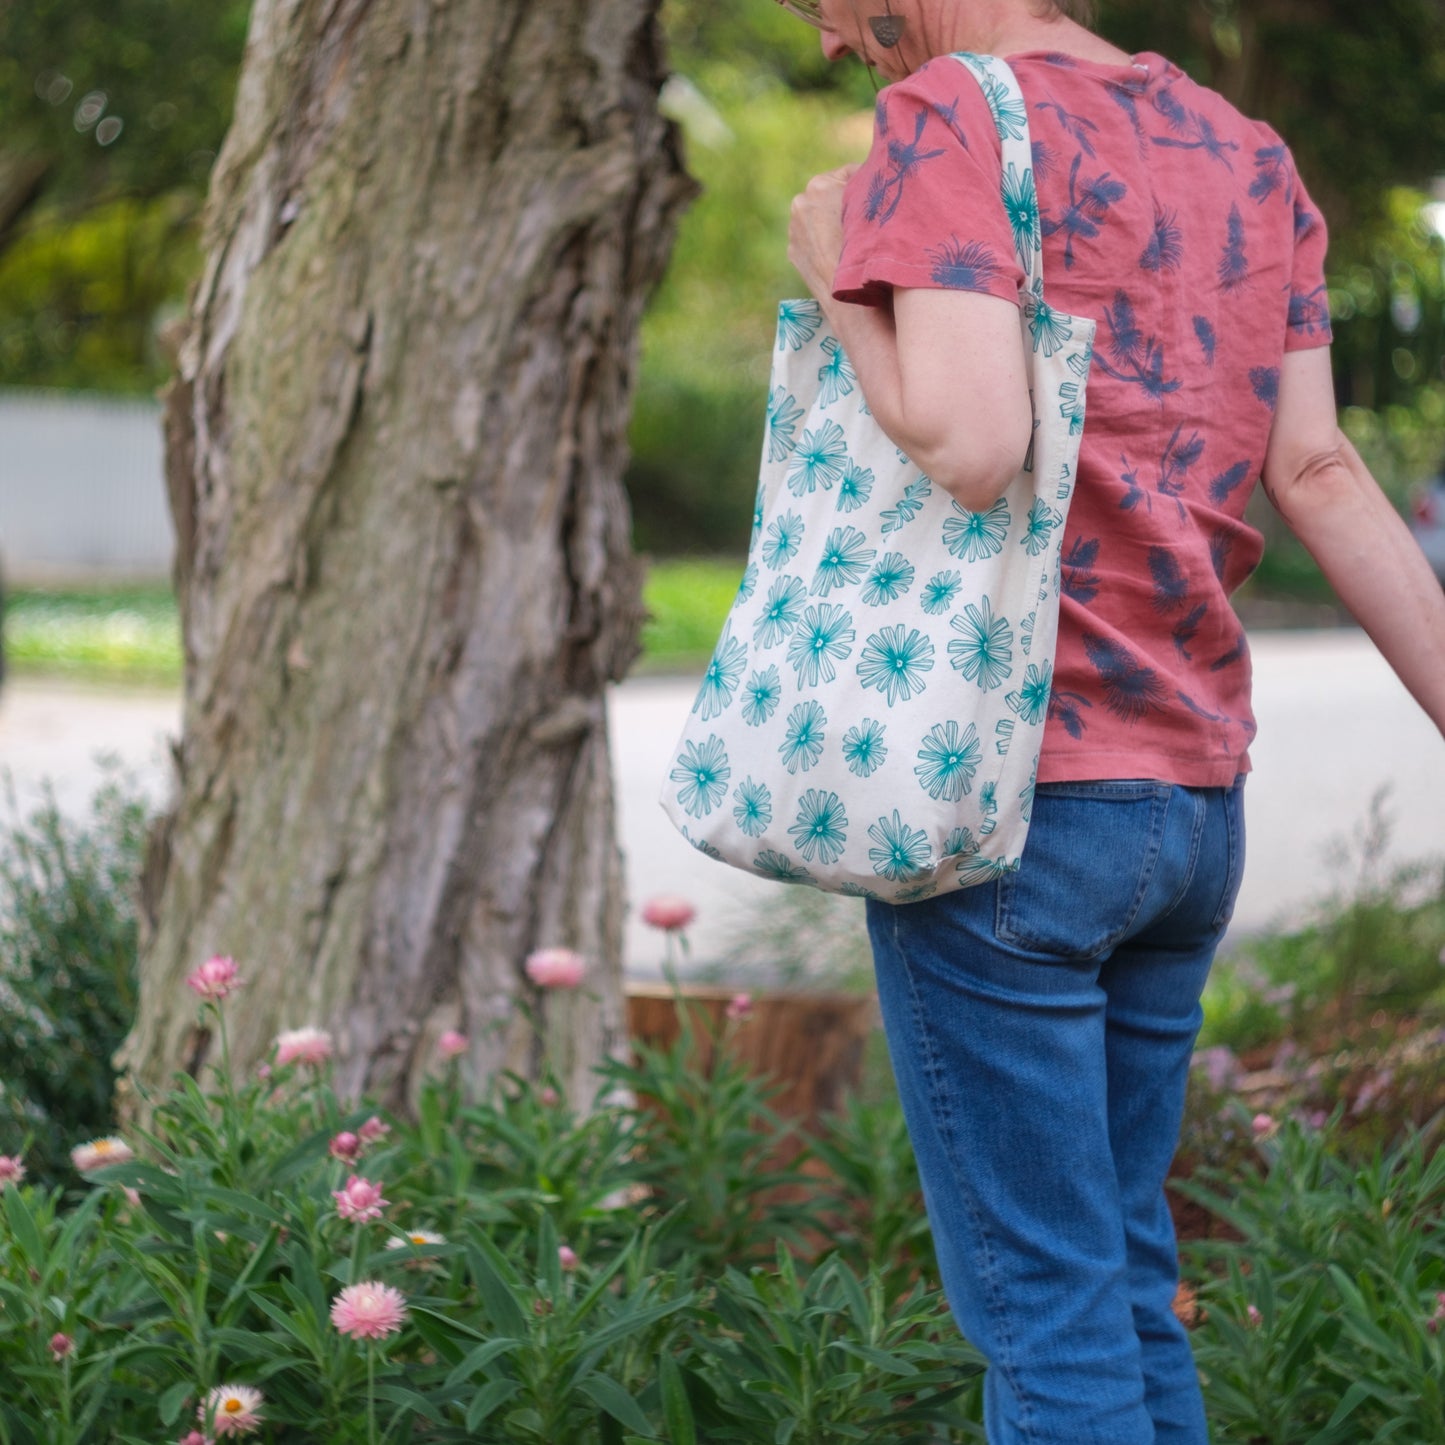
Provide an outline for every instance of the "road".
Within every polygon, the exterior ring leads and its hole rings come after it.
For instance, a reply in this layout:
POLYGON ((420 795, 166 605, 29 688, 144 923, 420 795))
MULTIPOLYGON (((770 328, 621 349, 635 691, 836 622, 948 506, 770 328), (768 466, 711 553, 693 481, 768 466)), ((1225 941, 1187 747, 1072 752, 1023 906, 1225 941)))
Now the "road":
MULTIPOLYGON (((1252 637, 1258 741, 1252 753, 1255 771, 1247 786, 1248 865, 1233 927, 1246 933, 1301 916, 1311 904, 1350 882, 1350 871, 1330 863, 1331 848, 1354 838, 1357 876, 1358 846, 1375 792, 1388 787, 1386 813, 1391 821, 1387 858, 1396 861, 1445 856, 1445 744, 1363 635, 1353 630, 1258 632, 1252 637)), ((691 933, 695 959, 720 957, 778 889, 701 857, 674 832, 656 802, 667 760, 694 696, 692 680, 639 679, 613 689, 609 709, 620 826, 632 902, 660 893, 682 893, 695 901, 700 915, 691 933)), ((168 693, 124 692, 18 678, 0 695, 0 767, 11 775, 22 807, 34 802, 47 778, 67 813, 80 814, 100 774, 99 753, 112 753, 137 774, 147 792, 159 802, 166 791, 165 737, 178 729, 179 701, 168 693)), ((654 974, 662 957, 660 941, 633 916, 628 923, 629 971, 654 974)))

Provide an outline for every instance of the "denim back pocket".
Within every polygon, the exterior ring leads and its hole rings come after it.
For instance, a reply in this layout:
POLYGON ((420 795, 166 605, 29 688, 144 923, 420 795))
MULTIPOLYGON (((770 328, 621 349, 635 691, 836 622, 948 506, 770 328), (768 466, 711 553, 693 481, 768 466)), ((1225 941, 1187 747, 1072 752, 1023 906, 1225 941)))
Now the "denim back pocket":
POLYGON ((1000 942, 1061 959, 1087 959, 1109 951, 1121 941, 1133 923, 1151 881, 1161 845, 1172 784, 1148 780, 1111 780, 1038 786, 1033 817, 1019 870, 1000 878, 996 898, 995 932, 1000 942))

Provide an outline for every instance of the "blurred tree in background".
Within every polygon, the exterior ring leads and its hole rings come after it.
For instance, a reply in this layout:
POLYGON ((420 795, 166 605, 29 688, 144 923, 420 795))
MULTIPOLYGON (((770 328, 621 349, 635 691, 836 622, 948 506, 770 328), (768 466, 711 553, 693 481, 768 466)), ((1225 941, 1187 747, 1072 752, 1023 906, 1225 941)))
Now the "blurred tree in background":
POLYGON ((196 228, 209 170, 228 124, 250 1, 110 0, 104 7, 72 0, 0 0, 0 383, 91 387, 130 391, 153 388, 168 370, 155 343, 156 322, 168 307, 178 311, 198 259, 196 228))
MULTIPOLYGON (((242 0, 196 5, 173 0, 116 0, 104 9, 74 0, 0 0, 0 382, 150 390, 168 370, 155 340, 158 321, 178 311, 198 260, 194 239, 209 165, 226 127, 249 5, 242 0)), ((646 324, 630 477, 638 544, 649 551, 742 551, 750 518, 775 302, 800 288, 783 250, 788 202, 810 174, 860 156, 868 142, 872 91, 860 65, 824 62, 814 33, 768 0, 666 0, 674 70, 663 104, 688 132, 690 164, 705 189, 683 226, 672 269, 646 324)), ((1284 134, 1332 227, 1331 298, 1337 318, 1336 368, 1347 424, 1389 484, 1419 474, 1445 439, 1444 243, 1428 223, 1428 185, 1445 167, 1445 4, 1433 0, 1215 0, 1101 0, 1101 31, 1128 50, 1157 50, 1284 134)))

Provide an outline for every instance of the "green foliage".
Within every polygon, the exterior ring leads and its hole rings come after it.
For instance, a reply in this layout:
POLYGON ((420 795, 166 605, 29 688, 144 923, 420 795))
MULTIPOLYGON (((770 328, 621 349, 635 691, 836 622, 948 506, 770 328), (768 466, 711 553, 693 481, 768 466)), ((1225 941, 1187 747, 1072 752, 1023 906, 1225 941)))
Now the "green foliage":
POLYGON ((1201 1048, 1226 1047, 1237 1052, 1247 1052, 1284 1038, 1289 1030, 1287 1007, 1296 990, 1272 984, 1245 957, 1231 956, 1215 962, 1203 998, 1204 1020, 1198 1041, 1201 1048))
MULTIPOLYGON (((73 1445, 105 1435, 123 1445, 187 1432, 207 1391, 224 1383, 262 1390, 263 1439, 318 1442, 442 1440, 591 1445, 775 1445, 844 1441, 944 1445, 981 1440, 981 1359, 953 1327, 939 1291, 912 1158, 896 1100, 850 1109, 807 1146, 812 1167, 806 1204, 770 1159, 790 1140, 726 1048, 704 1069, 696 1033, 608 1077, 589 1111, 511 1077, 474 1103, 454 1061, 423 1085, 416 1125, 383 1121, 339 1102, 321 1069, 293 1062, 240 1082, 226 1064, 225 1004, 201 1006, 203 1028, 221 1041, 219 1074, 209 1093, 185 1075, 157 1100, 151 1127, 128 1135, 138 1158, 93 1171, 77 1188, 0 1187, 0 1439, 11 1445, 73 1445), (401 1292, 408 1317, 374 1345, 342 1336, 332 1316, 340 1290, 366 1280, 401 1292), (380 1218, 343 1219, 333 1197, 352 1173, 384 1187, 380 1218), (713 1174, 743 1197, 740 1210, 693 1203, 713 1174), (334 1158, 342 1129, 361 1134, 360 1157, 334 1158), (49 1345, 56 1331, 72 1343, 59 1359, 49 1345)), ((1211 1420, 1220 1437, 1299 1445, 1378 1438, 1440 1445, 1445 1267, 1445 1152, 1416 1132, 1354 1163, 1341 1148, 1339 1112, 1323 1130, 1287 1124, 1256 1137, 1236 1105, 1239 1141, 1225 1169, 1205 1163, 1178 1189, 1234 1231, 1234 1239, 1186 1245, 1186 1271, 1203 1312, 1193 1334, 1211 1420)))
POLYGON ((950 1406, 983 1371, 983 1358, 958 1337, 940 1310, 940 1299, 921 1284, 890 1299, 876 1276, 863 1285, 837 1256, 802 1279, 786 1249, 779 1244, 773 1271, 728 1269, 695 1339, 709 1396, 704 1438, 719 1445, 771 1441, 784 1445, 829 1445, 842 1440, 873 1441, 917 1438, 918 1428, 934 1423, 946 1428, 958 1415, 950 1406))
POLYGON ((122 1041, 135 1011, 137 926, 134 893, 147 821, 145 807, 127 781, 113 776, 93 798, 89 819, 80 824, 63 818, 52 797, 23 821, 14 817, 0 825, 0 1143, 31 1140, 31 1172, 43 1181, 61 1177, 69 1147, 109 1129, 115 1075, 110 1058, 122 1041))
POLYGON ((810 1145, 812 1154, 828 1167, 823 1187, 816 1201, 817 1220, 826 1233, 832 1252, 860 1275, 875 1275, 902 1290, 919 1278, 936 1278, 937 1268, 915 1158, 890 1076, 888 1092, 873 1101, 851 1095, 837 1114, 827 1117, 810 1145))
POLYGON ((1376 794, 1359 836, 1336 844, 1333 853, 1340 884, 1300 927, 1247 939, 1206 989, 1203 1044, 1248 1049, 1290 1033, 1303 1044, 1321 1035, 1328 1039, 1379 1014, 1435 1017, 1445 1012, 1445 863, 1438 860, 1388 864, 1390 832, 1385 790, 1376 794))
POLYGON ((28 0, 0 8, 0 328, 0 382, 136 390, 153 389, 169 369, 156 347, 155 327, 168 308, 177 307, 198 264, 197 231, 205 184, 228 124, 250 0, 228 0, 218 5, 177 5, 168 0, 117 0, 103 7, 77 5, 71 0, 28 0))
POLYGON ((1346 1163, 1318 1131, 1289 1124, 1260 1143, 1266 1169, 1246 1178, 1207 1167, 1177 1187, 1234 1228, 1239 1240, 1198 1242, 1186 1251, 1198 1274, 1204 1319, 1193 1338, 1213 1425, 1222 1439, 1267 1440, 1272 1445, 1339 1445, 1371 1439, 1440 1445, 1445 1439, 1445 1341, 1439 1333, 1439 1292, 1445 1288, 1445 1151, 1416 1133, 1361 1165, 1346 1163))
POLYGON ((767 1105, 776 1088, 759 1082, 726 1046, 727 1036, 709 1038, 704 1020, 678 1000, 679 1037, 669 1048, 636 1044, 636 1062, 612 1061, 601 1072, 612 1088, 633 1093, 643 1104, 635 1126, 641 1154, 637 1181, 672 1227, 659 1243, 660 1257, 670 1265, 683 1259, 710 1276, 731 1264, 748 1265, 770 1257, 777 1242, 800 1247, 808 1208, 784 1197, 805 1181, 796 1169, 778 1162, 778 1148, 788 1140, 789 1128, 767 1105), (768 1233, 759 1233, 755 1221, 765 1211, 769 1219, 768 1233))
POLYGON ((757 75, 801 91, 832 90, 849 95, 856 103, 867 104, 872 90, 859 65, 835 66, 823 57, 817 32, 777 5, 746 0, 664 0, 663 15, 672 64, 681 73, 692 77, 705 66, 724 64, 743 74, 757 75))
POLYGON ((0 384, 134 391, 151 391, 163 382, 171 369, 156 345, 156 324, 167 310, 179 312, 188 280, 198 264, 196 222, 200 196, 180 192, 152 200, 120 199, 97 207, 77 219, 55 209, 46 210, 10 247, 0 251, 0 384))
POLYGON ((103 8, 76 5, 70 0, 29 0, 0 7, 0 113, 5 119, 4 156, 35 161, 45 166, 43 195, 76 215, 93 204, 123 195, 152 199, 178 189, 201 189, 230 117, 233 93, 250 7, 249 0, 227 0, 215 5, 177 5, 168 0, 113 0, 103 8), (106 119, 121 122, 118 134, 103 124, 106 119))
POLYGON ((742 571, 741 563, 726 559, 685 558, 650 563, 642 595, 649 618, 642 631, 643 653, 638 665, 639 671, 701 671, 712 654, 729 608, 736 594, 742 571))
MULTIPOLYGON (((224 1004, 203 1006, 204 1026, 223 1041, 217 1088, 209 1094, 184 1075, 156 1104, 152 1127, 129 1136, 139 1158, 92 1172, 87 1192, 0 1187, 0 1441, 78 1443, 104 1419, 108 1438, 128 1443, 187 1431, 207 1391, 227 1382, 263 1390, 264 1439, 327 1442, 427 1439, 620 1445, 635 1441, 915 1440, 978 1371, 978 1357, 955 1335, 938 1292, 916 1282, 898 1288, 845 1262, 776 1250, 798 1208, 736 1177, 782 1139, 758 1086, 722 1056, 710 1076, 685 1078, 684 1049, 652 1053, 628 1076, 648 1102, 686 1095, 711 1143, 684 1146, 673 1127, 651 1128, 655 1105, 599 1101, 584 1118, 551 1096, 508 1078, 481 1104, 468 1103, 454 1062, 422 1089, 418 1126, 362 1127, 366 1108, 345 1112, 318 1069, 273 1058, 269 1075, 234 1083, 226 1066, 224 1004), (342 1288, 369 1280, 403 1293, 408 1319, 374 1346, 349 1339, 334 1326, 333 1305, 342 1288), (747 1208, 722 1232, 674 1199, 701 1182, 672 1170, 717 1168, 746 1193, 747 1208), (332 1198, 350 1173, 385 1184, 385 1217, 360 1223, 342 1218, 332 1198), (359 1159, 332 1158, 332 1142, 344 1128, 370 1139, 359 1159), (74 1343, 62 1360, 48 1346, 57 1329, 74 1343)), ((927 1438, 961 1438, 942 1423, 927 1438)))
POLYGON ((787 216, 792 197, 816 173, 864 156, 871 133, 867 116, 846 95, 791 92, 767 72, 738 58, 697 60, 671 107, 687 133, 689 166, 702 185, 702 194, 682 221, 671 267, 643 325, 641 367, 630 435, 633 457, 627 480, 636 515, 636 540, 641 549, 672 553, 703 545, 714 551, 732 547, 740 559, 746 547, 761 447, 768 367, 779 299, 797 294, 803 284, 786 258, 787 216))

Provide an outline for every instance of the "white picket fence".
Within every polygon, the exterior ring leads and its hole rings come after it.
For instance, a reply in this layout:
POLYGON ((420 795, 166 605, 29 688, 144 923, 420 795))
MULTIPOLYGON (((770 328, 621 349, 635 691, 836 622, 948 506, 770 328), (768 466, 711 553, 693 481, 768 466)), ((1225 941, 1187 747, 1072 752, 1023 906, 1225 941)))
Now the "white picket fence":
POLYGON ((10 582, 168 578, 173 548, 173 533, 164 488, 160 406, 153 401, 36 390, 0 391, 0 561, 10 582))

